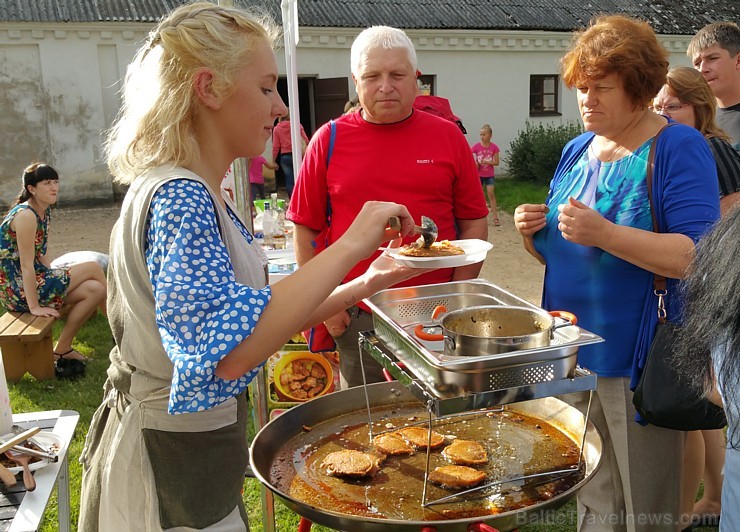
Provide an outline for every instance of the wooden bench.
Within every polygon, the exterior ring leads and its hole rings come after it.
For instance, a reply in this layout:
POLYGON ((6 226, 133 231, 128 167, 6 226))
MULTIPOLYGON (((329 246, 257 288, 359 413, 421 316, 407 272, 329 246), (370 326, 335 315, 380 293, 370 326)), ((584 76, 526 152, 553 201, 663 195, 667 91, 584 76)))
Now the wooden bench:
POLYGON ((0 344, 6 380, 19 380, 27 372, 39 380, 55 378, 54 368, 52 336, 52 326, 56 318, 50 317, 38 317, 28 313, 7 312, 0 317, 0 344))

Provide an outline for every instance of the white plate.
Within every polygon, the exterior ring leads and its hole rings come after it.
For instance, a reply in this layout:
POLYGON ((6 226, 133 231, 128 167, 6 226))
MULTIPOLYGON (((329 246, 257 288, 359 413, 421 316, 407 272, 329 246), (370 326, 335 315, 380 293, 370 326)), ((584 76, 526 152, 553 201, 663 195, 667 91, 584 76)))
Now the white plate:
MULTIPOLYGON (((57 435, 48 431, 40 431, 31 438, 37 441, 46 448, 56 445, 56 454, 59 455, 61 453, 63 444, 62 439, 57 435)), ((45 467, 50 464, 49 460, 41 459, 38 461, 29 463, 29 468, 32 472, 45 467)), ((7 467, 13 473, 21 472, 24 469, 20 466, 7 467)), ((0 437, 0 441, 6 441, 15 435, 13 434, 7 434, 0 437)))
POLYGON ((385 250, 388 254, 403 265, 414 268, 442 268, 457 267, 480 262, 484 260, 488 252, 493 246, 490 242, 478 239, 451 240, 450 243, 460 247, 466 252, 461 255, 455 255, 440 257, 413 257, 401 255, 399 251, 403 248, 392 248, 385 250))

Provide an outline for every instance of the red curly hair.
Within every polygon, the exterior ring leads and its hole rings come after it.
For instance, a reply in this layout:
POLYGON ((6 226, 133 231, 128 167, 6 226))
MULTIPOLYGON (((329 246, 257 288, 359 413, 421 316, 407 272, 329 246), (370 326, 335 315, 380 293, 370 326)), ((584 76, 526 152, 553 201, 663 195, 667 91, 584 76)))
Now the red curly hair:
POLYGON ((653 29, 644 21, 621 15, 610 15, 593 18, 588 28, 576 33, 572 42, 571 48, 561 60, 561 73, 566 86, 571 89, 586 79, 600 79, 610 74, 617 74, 621 79, 625 90, 635 107, 646 107, 664 84, 669 65, 668 54, 659 42, 653 29))

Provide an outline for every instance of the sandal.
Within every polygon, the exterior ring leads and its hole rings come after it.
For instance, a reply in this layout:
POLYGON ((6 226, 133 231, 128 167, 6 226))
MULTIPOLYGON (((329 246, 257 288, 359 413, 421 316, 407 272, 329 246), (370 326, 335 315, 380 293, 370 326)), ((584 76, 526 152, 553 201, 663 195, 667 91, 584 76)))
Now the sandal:
POLYGON ((53 350, 53 355, 61 359, 73 352, 78 356, 71 357, 67 360, 76 360, 84 363, 89 362, 92 358, 86 357, 79 352, 74 349, 71 349, 64 353, 58 353, 53 350))
POLYGON ((494 226, 500 226, 500 222, 498 218, 494 218, 493 221, 494 226))
POLYGON ((55 375, 56 377, 62 379, 73 379, 84 375, 86 367, 84 363, 75 359, 70 359, 60 358, 54 363, 55 375))

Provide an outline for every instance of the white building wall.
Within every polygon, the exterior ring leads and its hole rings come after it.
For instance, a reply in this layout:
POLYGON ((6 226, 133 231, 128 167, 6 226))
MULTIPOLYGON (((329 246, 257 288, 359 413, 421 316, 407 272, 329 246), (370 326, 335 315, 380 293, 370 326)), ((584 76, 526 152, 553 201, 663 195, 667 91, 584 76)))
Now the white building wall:
POLYGON ((112 201, 113 186, 102 156, 103 133, 117 112, 120 103, 118 91, 126 66, 151 25, 101 24, 37 24, 1 23, 0 28, 0 93, 7 96, 0 98, 0 144, 4 148, 0 158, 0 204, 9 205, 20 191, 20 174, 28 163, 41 160, 54 166, 61 173, 60 205, 82 202, 112 201))
MULTIPOLYGON (((468 132, 467 139, 471 145, 478 141, 480 126, 488 122, 494 130, 493 139, 505 154, 517 133, 525 128, 526 122, 557 124, 580 120, 575 93, 561 85, 559 95, 561 116, 529 116, 529 98, 530 74, 559 74, 559 61, 568 48, 572 34, 561 32, 509 31, 443 31, 407 30, 417 50, 420 70, 424 75, 436 75, 436 94, 449 99, 453 110, 462 120, 468 132)), ((349 47, 359 30, 351 31, 321 28, 304 28, 301 33, 297 56, 299 76, 350 77, 349 47)), ((669 52, 671 66, 691 65, 685 53, 691 36, 660 36, 660 40, 669 52)), ((283 54, 278 50, 278 65, 284 75, 285 70, 283 54)), ((506 173, 506 167, 503 159, 498 173, 506 173)), ((350 80, 350 95, 355 93, 350 80)))
MULTIPOLYGON (((113 187, 101 155, 103 132, 111 124, 120 104, 118 91, 127 65, 153 25, 122 23, 72 24, 0 23, 0 146, 0 204, 8 205, 20 190, 19 177, 24 165, 42 159, 57 167, 62 176, 60 204, 113 199, 113 187)), ((477 142, 480 125, 490 123, 494 131, 494 140, 505 152, 526 121, 558 123, 579 119, 574 94, 563 87, 560 92, 561 116, 529 117, 529 75, 534 74, 557 74, 560 58, 567 49, 571 34, 558 32, 437 31, 409 30, 408 34, 416 45, 421 73, 436 76, 436 94, 449 99, 453 109, 468 129, 468 142, 477 142)), ((349 65, 351 43, 360 30, 321 28, 301 28, 297 57, 299 76, 327 78, 347 77, 350 95, 354 94, 349 65)), ((689 65, 685 52, 690 36, 660 37, 671 54, 671 65, 689 65)), ((283 50, 277 50, 278 71, 285 76, 285 56, 283 50)))

